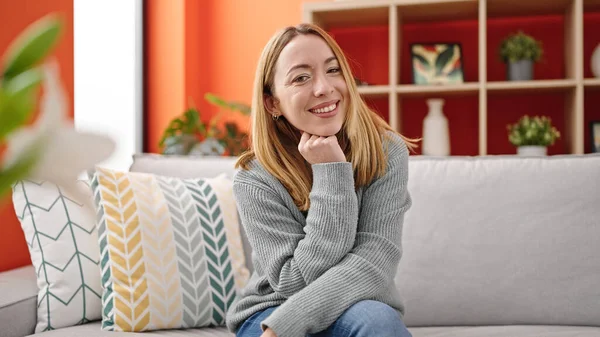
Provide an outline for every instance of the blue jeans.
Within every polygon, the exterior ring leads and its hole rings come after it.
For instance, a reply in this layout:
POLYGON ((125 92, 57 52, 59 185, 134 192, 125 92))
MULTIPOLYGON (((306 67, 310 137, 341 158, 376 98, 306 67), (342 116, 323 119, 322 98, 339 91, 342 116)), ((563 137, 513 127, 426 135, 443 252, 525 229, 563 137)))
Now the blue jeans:
MULTIPOLYGON (((347 310, 327 329, 316 334, 308 335, 310 337, 370 337, 374 336, 381 337, 413 337, 407 329, 397 312, 391 307, 386 304, 376 301, 366 300, 356 303, 347 310)), ((236 337, 260 337, 262 333, 260 325, 277 307, 272 307, 256 313, 247 319, 241 326, 236 333, 236 337)))

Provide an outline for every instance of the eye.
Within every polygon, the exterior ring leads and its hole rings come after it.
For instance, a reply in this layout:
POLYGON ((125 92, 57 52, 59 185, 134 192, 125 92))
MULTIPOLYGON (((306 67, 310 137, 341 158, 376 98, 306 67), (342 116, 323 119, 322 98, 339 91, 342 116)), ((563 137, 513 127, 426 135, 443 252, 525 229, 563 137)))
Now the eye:
POLYGON ((340 72, 340 68, 338 67, 334 67, 329 69, 328 68, 328 73, 338 73, 340 72))
POLYGON ((301 75, 297 77, 292 81, 295 83, 301 83, 307 81, 309 77, 306 75, 301 75))

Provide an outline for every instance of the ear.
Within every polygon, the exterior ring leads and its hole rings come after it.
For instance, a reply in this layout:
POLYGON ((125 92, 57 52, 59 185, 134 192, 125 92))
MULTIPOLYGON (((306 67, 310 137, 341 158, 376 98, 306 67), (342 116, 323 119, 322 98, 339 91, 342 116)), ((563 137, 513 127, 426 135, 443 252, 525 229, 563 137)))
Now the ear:
POLYGON ((281 115, 280 111, 279 106, 277 99, 270 95, 264 95, 263 98, 263 102, 266 109, 269 114, 274 115, 272 114, 281 115))

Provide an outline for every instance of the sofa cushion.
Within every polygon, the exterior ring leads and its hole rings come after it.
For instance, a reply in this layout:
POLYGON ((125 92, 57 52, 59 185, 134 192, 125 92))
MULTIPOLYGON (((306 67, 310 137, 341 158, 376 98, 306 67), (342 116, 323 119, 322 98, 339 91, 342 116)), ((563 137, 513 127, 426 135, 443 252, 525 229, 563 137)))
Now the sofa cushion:
MULTIPOLYGON (((146 153, 134 154, 132 164, 129 170, 132 172, 140 172, 182 178, 213 178, 223 173, 229 178, 233 179, 236 172, 235 165, 238 157, 216 156, 193 156, 165 155, 146 153)), ((243 251, 245 255, 245 260, 249 271, 252 272, 253 268, 251 254, 251 248, 245 232, 243 226, 239 226, 242 237, 243 251)))
MULTIPOLYGON (((538 337, 542 336, 563 337, 596 337, 600 336, 600 328, 594 327, 559 326, 470 326, 466 327, 434 327, 408 328, 413 337, 538 337)), ((177 337, 233 337, 236 336, 224 327, 194 329, 187 329, 145 332, 144 333, 126 332, 112 332, 102 331, 99 323, 94 322, 89 324, 61 329, 44 333, 43 337, 79 337, 83 336, 90 337, 160 337, 170 336, 177 337)), ((39 336, 37 335, 32 335, 28 337, 39 336)))
MULTIPOLYGON (((39 332, 93 321, 101 319, 101 292, 99 264, 99 253, 95 214, 91 203, 80 203, 55 184, 47 182, 21 181, 13 186, 13 203, 15 212, 21 224, 27 242, 33 265, 37 273, 38 294, 37 299, 37 323, 35 331, 39 332)), ((78 181, 77 188, 82 195, 91 198, 92 194, 88 184, 83 181, 78 181)))
POLYGON ((406 305, 405 321, 408 326, 527 324, 583 325, 600 326, 600 209, 600 155, 556 156, 540 158, 526 158, 511 156, 431 158, 423 157, 411 158, 409 169, 409 190, 413 198, 413 205, 406 215, 402 242, 404 251, 396 277, 397 285, 406 305))
MULTIPOLYGON (((195 329, 189 329, 167 330, 142 332, 138 333, 134 332, 126 332, 102 331, 100 322, 94 322, 94 323, 47 332, 42 335, 44 337, 129 337, 163 337, 167 336, 182 337, 234 337, 235 335, 227 331, 226 327, 219 327, 195 329)), ((39 335, 31 335, 35 337, 39 335)))
POLYGON ((470 326, 448 327, 432 327, 408 328, 413 337, 576 337, 596 337, 600 336, 600 328, 596 327, 566 326, 550 326, 546 325, 536 326, 513 325, 511 326, 470 326))
POLYGON ((224 325, 226 311, 236 298, 237 292, 244 287, 249 275, 242 252, 238 221, 231 180, 223 175, 215 178, 193 179, 183 179, 136 172, 121 172, 98 168, 93 178, 92 185, 99 215, 99 229, 103 291, 103 329, 114 331, 143 331, 178 328, 202 327, 212 325, 224 325))
POLYGON ((0 335, 4 337, 18 337, 34 333, 36 324, 37 296, 38 292, 36 275, 33 265, 23 267, 0 273, 0 335))

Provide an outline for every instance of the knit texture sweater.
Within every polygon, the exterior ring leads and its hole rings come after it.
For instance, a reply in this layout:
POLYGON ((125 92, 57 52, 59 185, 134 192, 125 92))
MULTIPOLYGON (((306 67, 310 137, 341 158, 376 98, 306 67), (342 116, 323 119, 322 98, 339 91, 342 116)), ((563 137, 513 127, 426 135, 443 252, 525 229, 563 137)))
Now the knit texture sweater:
POLYGON ((394 134, 384 138, 384 146, 388 156, 386 174, 359 189, 355 189, 352 164, 348 162, 312 164, 313 182, 310 194, 310 209, 304 214, 299 210, 283 185, 263 168, 256 160, 252 161, 248 170, 240 170, 234 178, 234 193, 241 221, 253 250, 252 258, 255 269, 248 283, 227 314, 227 328, 234 333, 243 322, 253 314, 272 306, 279 306, 261 325, 264 331, 268 326, 280 337, 303 337, 326 329, 338 319, 344 311, 361 300, 374 300, 386 303, 397 310, 401 319, 404 314, 404 307, 395 285, 394 279, 402 253, 401 242, 404 215, 412 203, 407 187, 408 173, 408 150, 402 139, 394 134))

